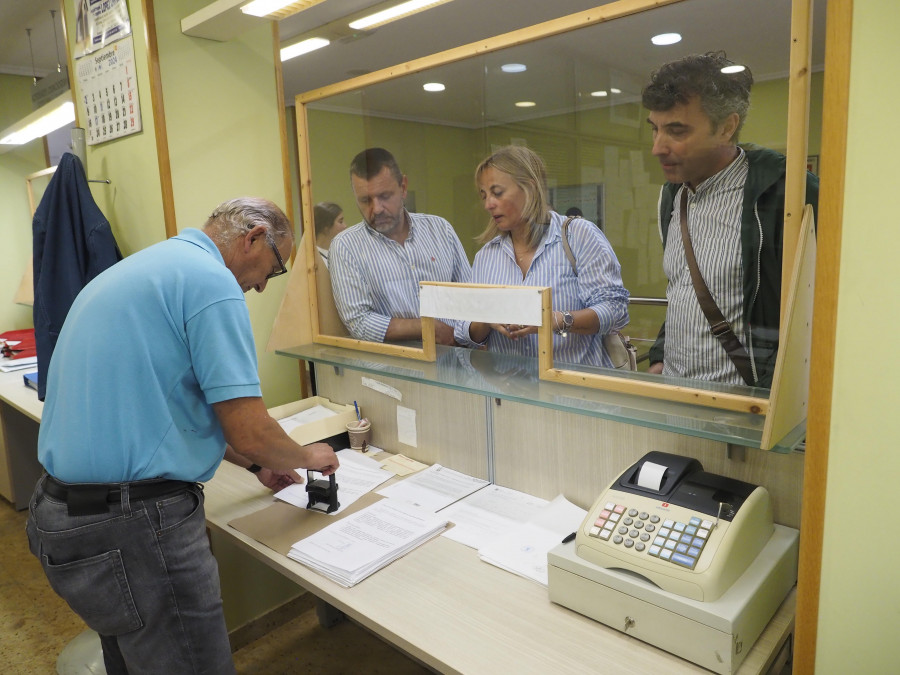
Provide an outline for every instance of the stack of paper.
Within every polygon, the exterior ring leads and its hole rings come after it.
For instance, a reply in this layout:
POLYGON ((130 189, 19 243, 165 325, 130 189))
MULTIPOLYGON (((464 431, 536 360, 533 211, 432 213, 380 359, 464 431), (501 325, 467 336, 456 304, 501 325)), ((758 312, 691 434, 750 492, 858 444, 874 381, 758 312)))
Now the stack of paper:
MULTIPOLYGON (((381 468, 379 462, 349 449, 336 452, 340 465, 335 475, 338 491, 339 508, 328 515, 338 515, 362 496, 393 477, 392 473, 381 468)), ((276 498, 305 509, 309 500, 305 483, 296 483, 285 488, 275 494, 276 498)), ((305 469, 296 469, 301 475, 305 474, 305 469)))
POLYGON ((37 364, 37 356, 31 357, 23 357, 19 358, 9 357, 4 357, 0 358, 0 372, 9 372, 26 369, 33 369, 37 364))
POLYGON ((567 501, 564 496, 560 495, 539 511, 534 518, 509 530, 506 534, 492 542, 479 548, 478 552, 481 559, 520 576, 534 580, 546 586, 548 582, 547 557, 549 550, 560 543, 562 539, 579 528, 587 512, 567 501))
POLYGON ((287 555, 345 587, 351 587, 441 532, 447 526, 447 520, 417 506, 388 499, 384 499, 339 521, 294 544, 287 555))

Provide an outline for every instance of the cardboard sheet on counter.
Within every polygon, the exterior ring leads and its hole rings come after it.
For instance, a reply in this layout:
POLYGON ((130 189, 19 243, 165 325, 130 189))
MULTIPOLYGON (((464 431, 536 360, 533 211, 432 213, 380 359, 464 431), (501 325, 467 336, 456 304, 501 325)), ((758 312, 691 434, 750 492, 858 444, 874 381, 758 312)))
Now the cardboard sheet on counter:
POLYGON ((267 507, 248 515, 229 522, 229 526, 277 552, 286 556, 294 543, 311 535, 319 530, 380 500, 382 496, 373 492, 363 496, 344 512, 334 516, 299 508, 290 504, 278 501, 267 507))

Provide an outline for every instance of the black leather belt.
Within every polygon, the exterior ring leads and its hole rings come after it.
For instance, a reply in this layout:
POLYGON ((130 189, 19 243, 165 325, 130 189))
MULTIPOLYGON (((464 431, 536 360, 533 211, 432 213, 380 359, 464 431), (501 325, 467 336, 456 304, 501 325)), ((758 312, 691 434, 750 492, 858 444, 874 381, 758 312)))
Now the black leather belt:
MULTIPOLYGON (((46 494, 67 504, 69 516, 103 514, 109 511, 109 504, 121 502, 121 483, 86 483, 70 484, 61 482, 47 474, 43 486, 46 494)), ((129 487, 129 501, 135 501, 158 498, 184 491, 197 483, 163 479, 159 480, 127 483, 129 487)))

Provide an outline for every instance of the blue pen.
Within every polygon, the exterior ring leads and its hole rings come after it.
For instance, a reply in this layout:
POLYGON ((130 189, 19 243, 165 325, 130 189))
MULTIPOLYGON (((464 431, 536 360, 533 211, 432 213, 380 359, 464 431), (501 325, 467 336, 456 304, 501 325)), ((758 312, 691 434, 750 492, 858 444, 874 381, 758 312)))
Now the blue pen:
POLYGON ((359 421, 361 421, 361 417, 357 401, 354 401, 354 405, 355 407, 358 420, 359 421))

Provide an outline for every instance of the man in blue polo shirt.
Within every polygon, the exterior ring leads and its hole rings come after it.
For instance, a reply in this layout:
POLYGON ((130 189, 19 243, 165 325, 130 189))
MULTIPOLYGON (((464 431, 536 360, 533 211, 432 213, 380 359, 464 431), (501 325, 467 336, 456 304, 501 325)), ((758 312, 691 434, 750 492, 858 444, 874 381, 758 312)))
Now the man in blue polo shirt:
POLYGON ((261 398, 255 347, 244 293, 252 289, 262 293, 271 277, 283 274, 294 241, 290 223, 277 206, 263 199, 243 198, 220 204, 201 230, 187 228, 177 236, 127 257, 95 278, 79 293, 65 320, 49 369, 46 400, 40 429, 38 456, 47 473, 38 483, 31 501, 27 532, 32 552, 39 558, 54 590, 100 635, 107 673, 234 673, 224 618, 217 568, 206 538, 201 482, 211 478, 223 457, 254 472, 262 483, 274 489, 300 479, 293 470, 302 467, 333 474, 339 462, 328 444, 297 445, 269 415, 261 398))

